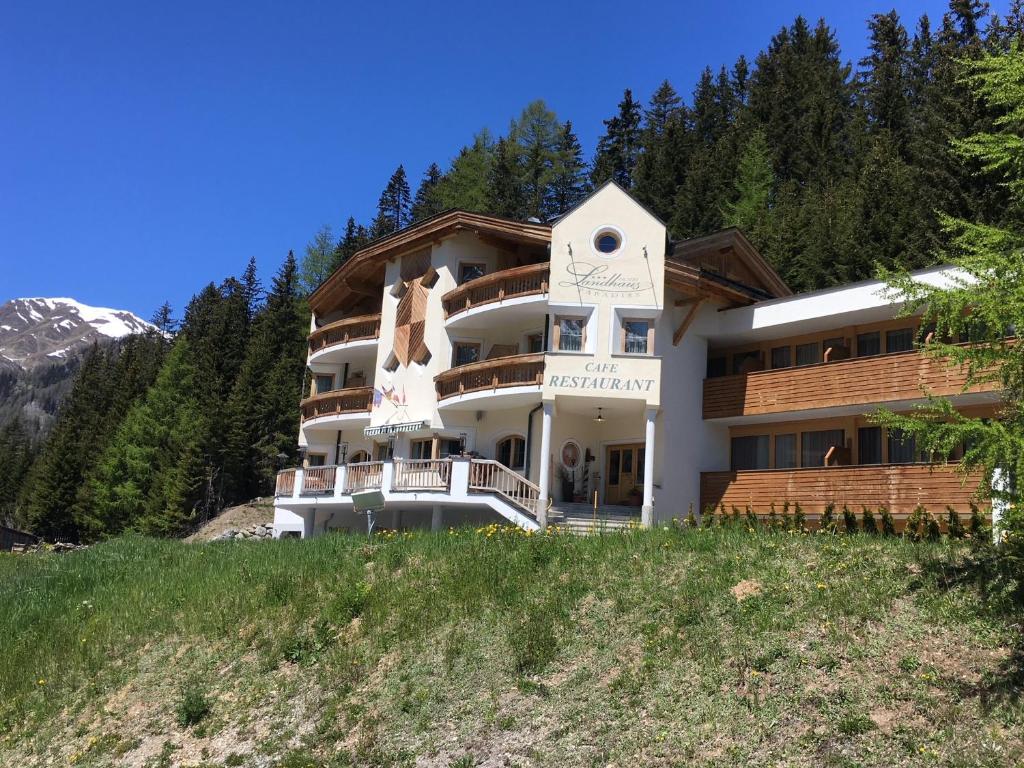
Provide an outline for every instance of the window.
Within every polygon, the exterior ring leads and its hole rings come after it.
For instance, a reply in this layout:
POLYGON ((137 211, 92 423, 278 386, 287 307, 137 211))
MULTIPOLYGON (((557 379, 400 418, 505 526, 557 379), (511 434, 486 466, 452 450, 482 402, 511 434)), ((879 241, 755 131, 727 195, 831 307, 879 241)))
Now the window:
POLYGON ((317 394, 319 394, 331 391, 334 387, 334 376, 330 374, 317 374, 315 378, 315 390, 317 394))
POLYGON ((889 429, 887 437, 888 446, 889 462, 894 464, 911 463, 917 461, 916 441, 913 435, 908 435, 897 429, 889 429))
POLYGON ((459 285, 486 275, 486 264, 482 263, 459 263, 459 281, 459 285))
POLYGON ((820 467, 825 465, 825 457, 831 447, 843 448, 845 444, 845 434, 843 430, 825 430, 821 431, 803 432, 801 436, 801 467, 820 467))
POLYGON ((742 470, 756 470, 769 468, 769 435, 756 435, 755 436, 733 437, 731 443, 731 469, 735 471, 742 470))
POLYGON ((559 317, 557 321, 556 330, 558 334, 558 341, 557 348, 561 351, 583 351, 585 342, 585 322, 583 318, 577 317, 559 317))
POLYGON ((410 458, 414 460, 424 460, 432 458, 433 438, 427 438, 410 441, 410 458))
POLYGON ((306 458, 306 467, 318 467, 325 466, 326 462, 326 454, 318 453, 309 453, 306 458))
POLYGON ((461 443, 459 439, 445 438, 439 438, 439 458, 446 458, 450 456, 457 456, 461 455, 461 443))
POLYGON ((796 434, 780 434, 775 436, 775 468, 781 469, 796 468, 797 466, 796 434))
POLYGON ((621 238, 616 232, 609 230, 603 230, 596 235, 594 241, 594 246, 596 250, 605 255, 610 255, 618 251, 621 246, 621 238))
POLYGON ((390 441, 375 443, 374 446, 374 458, 378 461, 387 461, 392 458, 393 450, 393 443, 390 441))
POLYGON ((753 350, 751 351, 736 353, 733 356, 733 366, 732 370, 733 374, 745 374, 763 369, 762 355, 759 350, 753 350))
POLYGON ((623 352, 627 354, 649 354, 649 336, 651 329, 651 322, 647 320, 625 319, 623 323, 623 352))
POLYGON ((712 378, 719 377, 727 375, 727 358, 724 356, 716 356, 714 357, 709 357, 707 361, 706 378, 712 378))
POLYGON ((858 429, 858 463, 863 465, 878 464, 882 464, 882 442, 881 427, 862 427, 858 429))
POLYGON ((772 348, 771 353, 771 365, 772 369, 786 368, 792 366, 792 356, 791 347, 786 346, 772 348))
POLYGON ((498 441, 496 448, 496 461, 511 469, 522 469, 525 465, 525 440, 520 436, 511 436, 498 441))
POLYGON ((542 353, 544 350, 544 338, 542 333, 533 333, 526 336, 526 344, 527 352, 531 354, 538 353, 542 353))
POLYGON ((826 339, 823 344, 824 350, 830 350, 828 359, 831 361, 842 360, 849 357, 849 351, 846 345, 846 339, 841 337, 826 339))
POLYGON ((453 367, 471 364, 479 361, 481 357, 481 344, 478 342, 455 342, 453 346, 453 358, 452 363, 453 367))
POLYGON ((877 355, 881 353, 881 337, 878 331, 857 334, 857 357, 877 355))
POLYGON ((348 463, 362 463, 370 461, 370 454, 364 450, 359 450, 348 457, 348 463))
POLYGON ((822 362, 822 354, 819 342, 801 344, 796 346, 796 365, 800 366, 816 364, 822 362))
POLYGON ((903 328, 905 329, 894 330, 886 332, 886 351, 888 354, 899 352, 909 351, 913 349, 914 331, 912 328, 903 328))

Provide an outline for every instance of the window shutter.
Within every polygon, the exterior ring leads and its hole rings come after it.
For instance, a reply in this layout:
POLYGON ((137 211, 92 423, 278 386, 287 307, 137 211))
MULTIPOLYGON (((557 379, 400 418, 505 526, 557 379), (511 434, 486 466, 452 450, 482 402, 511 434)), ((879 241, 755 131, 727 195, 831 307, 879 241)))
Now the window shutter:
POLYGON ((561 318, 556 317, 553 324, 552 335, 553 350, 560 350, 560 328, 561 318))

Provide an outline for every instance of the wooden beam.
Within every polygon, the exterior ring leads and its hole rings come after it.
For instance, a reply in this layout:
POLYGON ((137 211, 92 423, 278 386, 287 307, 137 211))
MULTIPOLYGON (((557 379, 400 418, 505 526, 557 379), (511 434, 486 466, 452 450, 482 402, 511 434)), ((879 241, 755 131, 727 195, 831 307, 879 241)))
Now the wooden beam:
POLYGON ((696 301, 691 305, 689 310, 679 327, 674 331, 672 342, 674 346, 678 346, 685 333, 695 318, 700 307, 705 299, 701 298, 696 301))
POLYGON ((688 306, 703 299, 699 296, 693 295, 683 299, 678 299, 674 302, 676 307, 683 307, 688 306))
POLYGON ((381 286, 372 284, 352 278, 346 278, 343 283, 354 293, 371 297, 377 297, 381 295, 382 290, 381 286))

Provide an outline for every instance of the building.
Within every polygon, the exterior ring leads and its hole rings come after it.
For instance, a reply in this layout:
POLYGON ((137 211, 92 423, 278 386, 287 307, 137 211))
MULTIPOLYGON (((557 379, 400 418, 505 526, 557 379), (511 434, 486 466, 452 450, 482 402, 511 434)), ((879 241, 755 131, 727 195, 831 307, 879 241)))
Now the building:
MULTIPOLYGON (((278 475, 275 534, 309 536, 334 527, 365 529, 366 521, 353 511, 352 492, 381 489, 387 505, 379 524, 397 528, 506 520, 530 530, 591 515, 595 499, 602 517, 655 524, 714 503, 767 512, 771 504, 800 503, 811 520, 828 503, 889 508, 899 520, 921 502, 938 512, 950 503, 965 511, 972 492, 950 469, 922 464, 913 443, 870 423, 864 416, 880 404, 902 410, 924 400, 924 391, 951 396, 963 410, 990 414, 999 402, 995 391, 964 390, 964 374, 916 351, 917 323, 898 314, 877 281, 794 295, 739 231, 733 229, 670 245, 664 224, 611 182, 551 225, 447 211, 366 246, 311 295, 310 393, 301 403, 303 466, 278 475)), ((924 281, 947 280, 948 268, 921 272, 924 281)))

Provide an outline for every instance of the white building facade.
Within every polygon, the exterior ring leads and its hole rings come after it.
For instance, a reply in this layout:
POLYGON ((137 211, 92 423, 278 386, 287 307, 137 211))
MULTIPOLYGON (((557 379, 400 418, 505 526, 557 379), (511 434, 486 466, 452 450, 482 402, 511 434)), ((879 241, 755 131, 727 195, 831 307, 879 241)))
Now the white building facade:
MULTIPOLYGON (((451 210, 367 246, 339 269, 312 296, 308 397, 300 403, 302 466, 281 471, 276 494, 275 535, 313 536, 331 529, 365 530, 366 522, 354 509, 352 494, 376 489, 386 502, 377 524, 390 528, 433 527, 504 521, 532 530, 586 520, 654 525, 711 505, 746 506, 765 514, 769 503, 800 502, 812 514, 828 502, 887 505, 899 516, 916 503, 935 503, 952 491, 947 481, 923 482, 919 455, 870 423, 866 416, 878 404, 907 408, 924 397, 920 384, 956 398, 966 408, 993 409, 998 397, 992 392, 967 391, 912 346, 919 329, 884 297, 881 284, 871 282, 796 297, 737 230, 670 244, 664 224, 611 182, 550 226, 451 210)), ((921 279, 942 280, 937 269, 921 279)))

